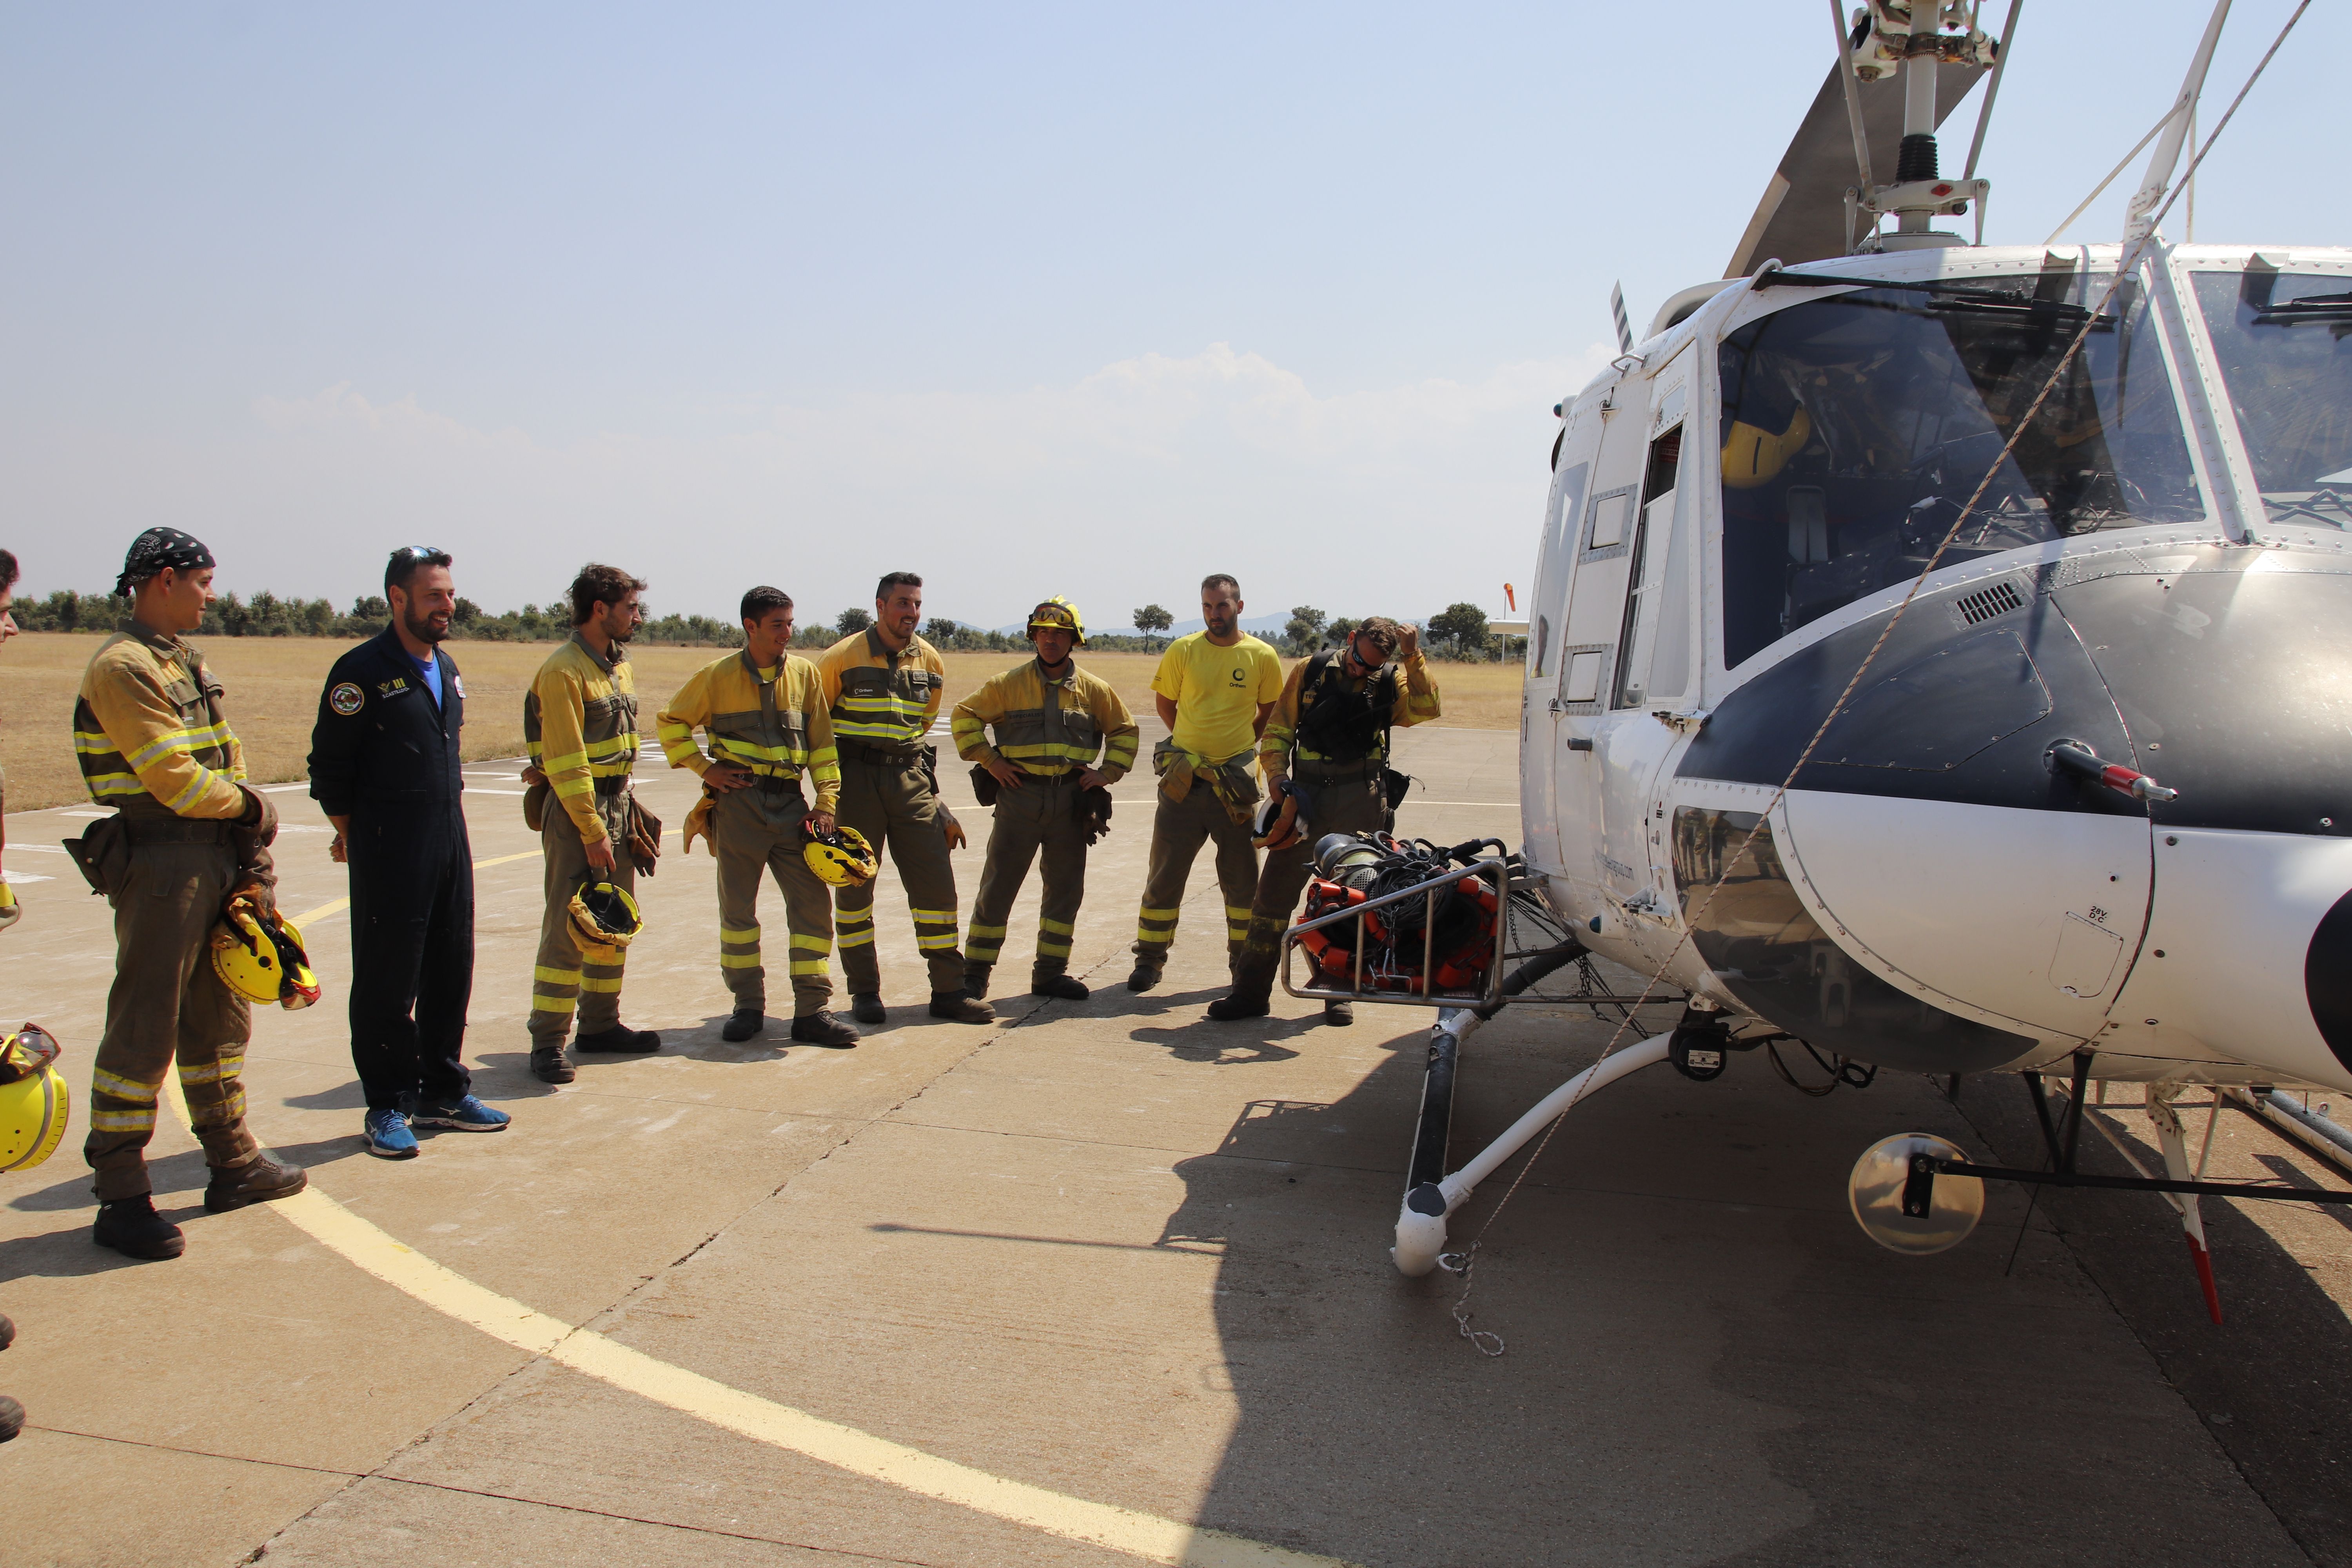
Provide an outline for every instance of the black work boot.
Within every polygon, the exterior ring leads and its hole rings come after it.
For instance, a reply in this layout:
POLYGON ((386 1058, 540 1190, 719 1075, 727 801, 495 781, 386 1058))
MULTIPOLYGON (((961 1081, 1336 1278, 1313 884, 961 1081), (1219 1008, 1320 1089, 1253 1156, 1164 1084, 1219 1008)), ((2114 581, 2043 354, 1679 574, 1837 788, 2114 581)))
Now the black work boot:
POLYGON ((1125 984, 1129 992, 1139 993, 1147 992, 1159 984, 1163 973, 1164 965, 1139 959, 1125 984))
POLYGON ((1031 995, 1085 1002, 1090 995, 1090 989, 1083 983, 1068 975, 1064 969, 1057 967, 1052 970, 1034 969, 1030 992, 1031 995))
POLYGON ((159 1260, 180 1257, 185 1248, 182 1229, 156 1214, 151 1195, 142 1194, 136 1197, 100 1204, 92 1232, 92 1242, 140 1259, 159 1260))
POLYGON ((212 1168, 204 1198, 205 1205, 209 1212, 225 1213, 257 1203, 289 1196, 307 1188, 307 1174, 301 1168, 278 1162, 264 1151, 240 1165, 212 1168))
POLYGON ((982 1025, 995 1022, 996 1016, 992 1006, 984 1001, 977 1000, 959 991, 933 993, 929 1008, 929 1016, 961 1023, 982 1025))
POLYGON ((562 1046, 533 1047, 530 1055, 530 1068, 534 1076, 546 1082, 559 1084, 572 1082, 576 1076, 575 1069, 566 1058, 562 1046))
POLYGON ((739 1043, 749 1040, 761 1033, 765 1024, 763 1009, 753 1007, 737 1008, 722 1026, 720 1031, 722 1039, 731 1043, 739 1043))
POLYGON ((1226 1021, 1267 1016, 1270 1010, 1270 996, 1276 963, 1270 955, 1245 951, 1235 958, 1233 968, 1234 984, 1227 995, 1209 1005, 1206 1015, 1213 1020, 1226 1021))
POLYGON ((986 963, 968 963, 962 994, 975 1001, 985 1001, 993 966, 986 963))
POLYGON ((573 1039, 573 1051, 603 1054, 646 1054, 657 1051, 660 1045, 659 1033, 648 1030, 635 1030, 615 1023, 612 1027, 591 1035, 582 1035, 573 1039))
POLYGON ((1327 999, 1324 1004, 1324 1021, 1328 1026, 1351 1026, 1355 1021, 1352 1001, 1327 999))
POLYGON ((0 1444, 10 1441, 19 1435, 25 1423, 26 1414, 23 1405, 12 1397, 0 1394, 0 1444))
POLYGON ((861 1037, 856 1029, 826 1011, 822 1011, 795 1017, 791 1026, 791 1037, 793 1041, 836 1048, 850 1048, 856 1047, 861 1037))
POLYGON ((887 1010, 878 993, 860 993, 852 995, 852 1015, 857 1023, 869 1026, 881 1025, 887 1021, 887 1010))
POLYGON ((0 1314, 0 1351, 4 1351, 11 1345, 16 1336, 16 1330, 12 1321, 4 1314, 0 1314))

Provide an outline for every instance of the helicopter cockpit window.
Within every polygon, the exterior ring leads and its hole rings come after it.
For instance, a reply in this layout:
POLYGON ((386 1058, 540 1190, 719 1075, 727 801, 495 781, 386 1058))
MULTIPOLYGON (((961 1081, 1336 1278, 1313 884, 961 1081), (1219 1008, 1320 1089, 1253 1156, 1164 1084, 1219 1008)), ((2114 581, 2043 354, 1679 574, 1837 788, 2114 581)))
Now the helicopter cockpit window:
POLYGON ((2269 521, 2345 528, 2352 525, 2352 276, 2286 273, 2258 266, 2242 271, 2199 271, 2194 286, 2269 521))
MULTIPOLYGON (((1800 302, 1739 328, 1722 342, 1725 660, 1733 667, 1783 635, 1857 599, 1916 577, 2060 362, 2112 276, 2054 272, 2008 279, 1972 279, 1934 290, 1863 289, 1800 302)), ((2092 531, 2199 520, 2204 511, 2142 289, 2128 285, 2109 300, 2078 353, 1997 473, 1942 565, 2092 531)))

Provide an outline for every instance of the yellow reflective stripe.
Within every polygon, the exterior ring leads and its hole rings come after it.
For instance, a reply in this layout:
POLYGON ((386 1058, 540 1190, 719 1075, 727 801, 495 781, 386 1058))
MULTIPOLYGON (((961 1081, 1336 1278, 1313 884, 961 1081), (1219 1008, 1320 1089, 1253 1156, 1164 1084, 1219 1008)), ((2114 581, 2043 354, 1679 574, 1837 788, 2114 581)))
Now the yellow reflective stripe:
POLYGON ((789 945, 793 948, 816 952, 821 953, 829 952, 832 947, 832 939, 827 936, 794 933, 790 936, 789 945))
POLYGON ((976 921, 968 926, 968 932, 972 938, 992 937, 1001 938, 1007 934, 1007 928, 1003 925, 985 925, 976 921))
POLYGON ((152 1131, 155 1125, 156 1110, 152 1107, 142 1110, 130 1111, 97 1110, 91 1114, 90 1123, 93 1131, 152 1131))
POLYGON ((747 928, 729 928, 722 926, 719 932, 722 942, 756 942, 761 938, 761 927, 756 923, 747 928))
POLYGON ((200 764, 194 764, 195 773, 189 783, 178 795, 166 804, 167 807, 175 812, 197 799, 216 783, 226 783, 221 774, 200 764))
POLYGON ((856 946, 871 944, 876 938, 871 926, 854 931, 845 928, 837 935, 837 945, 844 950, 856 946))
POLYGON ((1041 930, 1057 934, 1067 935, 1074 934, 1074 924, 1041 918, 1040 922, 1041 930))
POLYGON ((1040 956, 1066 958, 1071 953, 1071 945, 1067 942, 1050 942, 1041 938, 1035 949, 1040 956))
POLYGON ((918 950, 935 951, 955 948, 957 942, 954 932, 918 936, 918 950))
POLYGON ((835 746, 828 745, 813 750, 809 754, 808 760, 811 766, 822 770, 832 768, 836 770, 834 776, 837 776, 838 750, 835 746))
POLYGON ((621 991, 623 983, 622 977, 616 975, 609 978, 583 977, 581 988, 584 993, 616 994, 621 991))
POLYGON ((573 1012, 575 1004, 574 998, 569 995, 555 997, 534 995, 531 1011, 564 1015, 568 1016, 573 1012))
MULTIPOLYGON (((587 760, 586 753, 581 751, 546 759, 541 762, 542 771, 552 773, 584 765, 587 760)), ((532 750, 537 751, 537 743, 533 743, 532 750)))
POLYGON ((915 921, 932 923, 953 923, 957 918, 958 911, 954 907, 942 910, 910 909, 911 917, 915 921))
POLYGON ((139 795, 145 793, 144 786, 135 774, 125 773, 109 773, 86 776, 85 783, 94 796, 139 795))
POLYGON ((567 798, 592 794, 594 788, 593 778, 583 779, 575 773, 560 779, 551 781, 553 793, 560 797, 567 798))
POLYGON ((1139 942, 1153 945, 1167 945, 1172 943, 1172 929, 1165 931, 1155 931, 1145 929, 1139 929, 1138 934, 1139 942))
POLYGON ((790 975, 823 975, 827 972, 828 963, 822 958, 814 960, 793 961, 786 965, 790 975))
POLYGON ((535 966, 533 975, 534 981, 559 985, 575 985, 580 982, 581 971, 577 969, 565 970, 543 966, 535 966))
POLYGON ((222 1058, 211 1064, 193 1066, 178 1064, 178 1075, 183 1085, 191 1086, 233 1079, 240 1074, 244 1059, 242 1055, 222 1058))
POLYGON ((72 731, 76 752, 86 754, 107 754, 116 752, 115 743, 102 731, 95 732, 77 731, 72 731))
MULTIPOLYGON (((762 958, 758 952, 745 954, 721 953, 719 960, 722 968, 739 969, 762 967, 762 958)), ((592 984, 587 989, 609 988, 617 991, 620 982, 614 981, 606 988, 592 984)))
POLYGON ((1139 918, 1146 920, 1170 921, 1176 920, 1179 910, 1174 908, 1158 909, 1144 907, 1139 910, 1139 918))
POLYGON ((1248 907, 1236 907, 1228 905, 1224 906, 1225 913, 1229 920, 1247 921, 1252 911, 1248 907))
POLYGON ((160 1091, 158 1088, 142 1084, 104 1069, 92 1068, 93 1092, 141 1103, 153 1104, 160 1091))

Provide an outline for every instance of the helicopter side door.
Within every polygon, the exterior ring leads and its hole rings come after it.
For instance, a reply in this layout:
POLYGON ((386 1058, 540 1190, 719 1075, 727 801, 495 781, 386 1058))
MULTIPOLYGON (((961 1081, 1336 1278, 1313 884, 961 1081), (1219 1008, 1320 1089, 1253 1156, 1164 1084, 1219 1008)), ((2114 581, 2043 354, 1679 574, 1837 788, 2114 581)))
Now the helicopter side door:
POLYGON ((1599 730, 1609 712, 1642 479, 1649 382, 1622 377, 1601 392, 1563 447, 1562 462, 1568 468, 1591 464, 1573 529, 1563 519, 1560 533, 1569 569, 1551 687, 1550 808, 1558 846, 1556 898, 1567 917, 1581 921, 1608 906, 1613 879, 1603 845, 1599 730))
POLYGON ((1532 595, 1522 711, 1521 784, 1522 837, 1531 866, 1555 879, 1564 873, 1559 816, 1555 809, 1556 775, 1560 763, 1558 691, 1570 583, 1584 521, 1584 504, 1602 421, 1588 401, 1569 405, 1560 438, 1532 595))

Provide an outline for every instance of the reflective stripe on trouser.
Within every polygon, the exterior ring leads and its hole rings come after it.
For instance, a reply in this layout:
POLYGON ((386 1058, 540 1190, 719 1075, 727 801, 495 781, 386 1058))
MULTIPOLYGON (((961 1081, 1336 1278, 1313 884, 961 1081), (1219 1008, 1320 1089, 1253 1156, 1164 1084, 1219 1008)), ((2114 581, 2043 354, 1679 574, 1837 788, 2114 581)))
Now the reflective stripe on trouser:
POLYGON ((773 793, 751 787, 718 795, 710 818, 717 871, 721 974, 738 1009, 764 1009, 766 993, 761 936, 757 906, 762 873, 772 875, 782 896, 788 940, 787 967, 796 1018, 823 1011, 832 993, 828 959, 832 947, 832 909, 828 888, 805 863, 801 823, 808 809, 798 791, 773 793))
POLYGON ((1073 777, 1053 780, 1031 777, 1020 790, 1003 790, 995 805, 980 887, 966 939, 966 956, 973 965, 997 963, 1004 940, 1010 910, 1039 851, 1043 850, 1040 921, 1033 974, 1041 978, 1066 972, 1076 921, 1083 900, 1088 846, 1076 813, 1077 794, 1073 777))
POLYGON ((1217 795, 1207 784, 1195 783, 1184 801, 1172 803, 1164 793, 1158 795, 1146 885, 1141 900, 1135 952, 1139 961, 1164 964, 1172 940, 1188 875, 1203 841, 1214 840, 1217 879, 1223 900, 1228 955, 1238 953, 1247 929, 1250 903, 1255 895, 1259 868, 1248 823, 1234 823, 1217 795))
POLYGON ((89 1121, 83 1153, 95 1173, 94 1191, 101 1203, 134 1197, 152 1192, 143 1152, 152 1134, 162 1083, 176 1059, 194 1131, 211 1167, 242 1164, 258 1150, 244 1124, 245 1098, 239 1077, 251 1028, 249 1004, 218 979, 207 942, 236 875, 235 855, 226 844, 134 845, 123 889, 112 900, 118 951, 104 1032, 94 1058, 89 1121))
MULTIPOLYGON (((600 1033, 618 1025, 625 950, 602 950, 610 959, 587 963, 571 931, 568 902, 589 875, 584 846, 568 813, 551 803, 541 833, 544 861, 542 931, 535 964, 528 1029, 535 1048, 562 1046, 572 1027, 575 1007, 582 1036, 600 1033)), ((627 795, 597 795, 597 810, 616 847, 623 845, 627 795)), ((635 870, 624 848, 618 851, 608 879, 634 895, 635 870)))
POLYGON ((1280 943, 1306 884, 1313 875, 1313 845, 1326 834, 1383 831, 1387 821, 1384 785, 1377 774, 1318 785, 1311 776, 1312 768, 1302 768, 1301 786, 1306 797, 1301 812, 1310 826, 1299 843, 1286 849, 1266 851, 1247 922, 1244 966, 1270 980, 1278 968, 1280 943))
MULTIPOLYGON (((953 872, 936 796, 927 776, 917 764, 880 764, 844 756, 837 821, 863 835, 880 858, 886 850, 910 906, 918 948, 926 961, 933 994, 961 990, 966 962, 956 942, 957 898, 953 872)), ((878 994, 881 983, 872 926, 873 882, 861 887, 835 889, 836 926, 845 981, 852 994, 878 994)))

